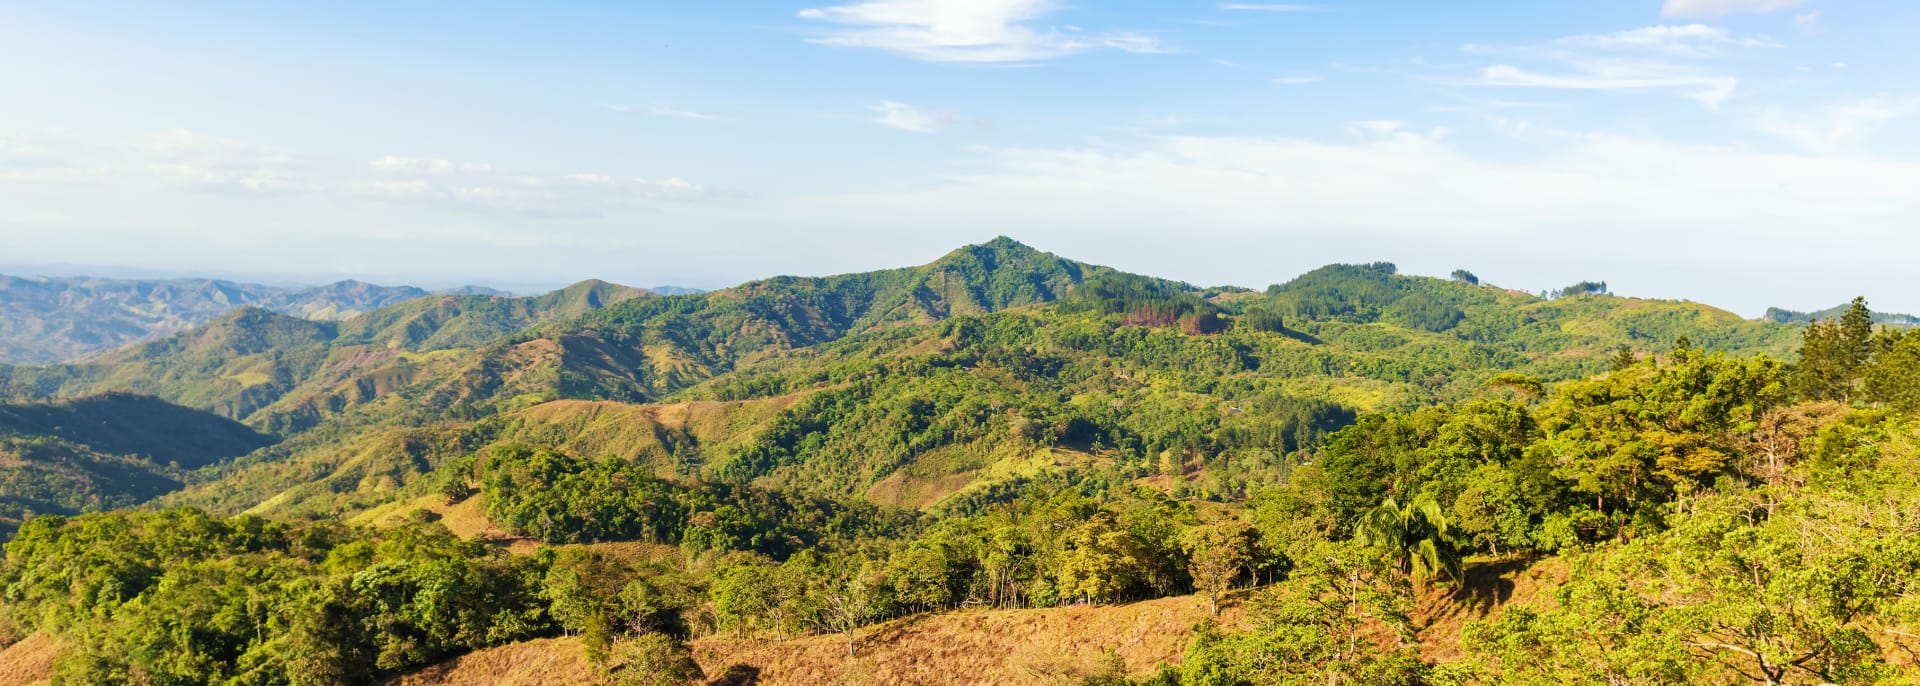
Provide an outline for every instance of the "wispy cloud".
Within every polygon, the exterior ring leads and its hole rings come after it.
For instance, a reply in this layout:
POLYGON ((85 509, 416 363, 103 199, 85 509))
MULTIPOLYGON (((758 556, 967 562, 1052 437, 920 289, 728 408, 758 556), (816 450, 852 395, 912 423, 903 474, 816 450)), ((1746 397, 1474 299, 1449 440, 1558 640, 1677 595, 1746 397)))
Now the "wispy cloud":
POLYGON ((1697 24, 1681 25, 1658 25, 1610 33, 1567 36, 1532 45, 1496 45, 1468 44, 1461 49, 1465 52, 1536 62, 1532 67, 1511 61, 1484 66, 1466 85, 1600 91, 1672 91, 1716 109, 1738 89, 1739 78, 1710 69, 1710 60, 1734 49, 1776 48, 1779 44, 1769 39, 1739 36, 1720 28, 1697 24))
POLYGON ((1920 114, 1920 95, 1882 95, 1823 108, 1813 113, 1796 113, 1777 107, 1763 109, 1754 124, 1757 130, 1776 136, 1799 148, 1815 154, 1830 156, 1850 156, 1866 154, 1868 148, 1867 143, 1872 135, 1893 121, 1920 114))
POLYGON ((1673 17, 1716 17, 1739 13, 1763 13, 1781 10, 1802 4, 1805 0, 1666 0, 1662 8, 1663 15, 1673 17))
POLYGON ((1718 53, 1719 49, 1733 47, 1768 48, 1781 47, 1779 43, 1767 39, 1736 36, 1724 29, 1700 24, 1683 25, 1659 25, 1612 33, 1569 36, 1552 41, 1554 45, 1572 48, 1603 49, 1641 49, 1686 56, 1710 56, 1718 53))
POLYGON ((1101 39, 1102 45, 1129 53, 1142 54, 1173 54, 1179 51, 1165 44, 1160 37, 1130 32, 1120 32, 1107 35, 1101 39))
POLYGON ((651 116, 706 121, 720 121, 726 119, 721 116, 699 112, 662 106, 638 106, 623 104, 603 104, 603 108, 613 112, 629 114, 641 114, 651 116))
POLYGON ((810 40, 822 45, 883 50, 926 61, 949 62, 1024 62, 1056 58, 1103 47, 1138 53, 1173 52, 1158 39, 1131 32, 1088 33, 1075 27, 1038 27, 1034 23, 1058 11, 1062 4, 1054 0, 871 0, 863 3, 804 9, 797 14, 801 18, 840 26, 810 40))
POLYGON ((1225 3, 1218 6, 1223 11, 1242 11, 1288 13, 1308 13, 1329 11, 1329 7, 1324 5, 1304 4, 1276 4, 1254 3, 1225 3))
POLYGON ((1317 75, 1301 75, 1297 76, 1284 76, 1275 78, 1271 81, 1277 85, 1301 85, 1315 83, 1322 81, 1324 77, 1317 75))
POLYGON ((895 101, 884 101, 868 108, 877 114, 870 120, 878 124, 905 131, 920 133, 933 133, 939 129, 939 120, 934 116, 924 112, 911 105, 895 101))
POLYGON ((1550 88, 1578 90, 1622 90, 1677 89, 1708 107, 1718 107, 1737 88, 1738 80, 1731 77, 1696 75, 1656 76, 1636 68, 1607 68, 1603 65, 1575 73, 1546 73, 1530 71, 1510 65, 1495 65, 1484 68, 1473 85, 1488 86, 1550 88))

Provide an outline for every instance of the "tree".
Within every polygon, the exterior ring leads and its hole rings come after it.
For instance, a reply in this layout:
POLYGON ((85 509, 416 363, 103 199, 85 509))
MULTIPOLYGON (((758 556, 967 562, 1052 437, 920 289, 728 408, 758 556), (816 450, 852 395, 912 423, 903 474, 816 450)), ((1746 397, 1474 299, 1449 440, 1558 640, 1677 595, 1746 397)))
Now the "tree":
POLYGON ((1830 400, 1849 402, 1854 397, 1856 385, 1871 359, 1874 351, 1872 315, 1863 297, 1856 297, 1840 319, 1815 322, 1808 325, 1804 331, 1799 361, 1792 380, 1794 393, 1804 400, 1830 400))
POLYGON ((1610 361, 1611 370, 1616 372, 1624 370, 1632 366, 1638 362, 1638 358, 1630 346, 1623 344, 1616 348, 1615 353, 1610 361))
POLYGON ((614 645, 612 652, 614 681, 619 686, 685 686, 704 682, 704 675, 685 644, 663 633, 651 632, 620 641, 614 645))
POLYGON ((1571 297, 1594 294, 1604 294, 1609 293, 1609 289, 1605 281, 1581 281, 1557 291, 1560 297, 1571 297))
POLYGON ((1363 517, 1355 526, 1355 542, 1379 550, 1394 562, 1395 567, 1410 580, 1421 583, 1441 574, 1454 581, 1462 579, 1462 562, 1453 542, 1450 524, 1439 503, 1430 497, 1420 497, 1403 506, 1390 497, 1363 517))
POLYGON ((1887 404, 1897 411, 1909 413, 1920 410, 1920 333, 1904 332, 1897 329, 1886 329, 1876 336, 1874 359, 1863 375, 1863 386, 1867 398, 1874 402, 1887 404))
POLYGON ((863 565, 843 571, 825 587, 818 617, 822 629, 844 635, 848 656, 854 656, 856 648, 856 630, 884 614, 888 610, 883 575, 870 567, 863 565))
POLYGON ((1064 599, 1076 598, 1090 602, 1108 602, 1119 598, 1139 585, 1141 567, 1140 546, 1128 531, 1114 526, 1110 516, 1103 514, 1069 532, 1062 540, 1062 548, 1053 561, 1052 572, 1059 595, 1064 599))
POLYGON ((1515 372, 1502 372, 1487 380, 1486 385, 1492 388, 1506 388, 1519 398, 1529 400, 1543 396, 1546 388, 1540 379, 1515 372))
POLYGON ((1210 614, 1218 615, 1222 598, 1243 569, 1251 564, 1254 532, 1251 526, 1237 519, 1188 528, 1182 536, 1182 548, 1189 556, 1188 571, 1196 586, 1208 599, 1210 614))
POLYGON ((1480 279, 1473 273, 1465 269, 1456 269, 1451 273, 1451 278, 1456 281, 1476 286, 1480 285, 1480 279))
POLYGON ((1375 684, 1403 686, 1425 683, 1426 666, 1418 658, 1410 609, 1413 599, 1406 581, 1377 550, 1349 542, 1314 544, 1301 551, 1301 565, 1286 580, 1262 590, 1250 601, 1247 613, 1250 630, 1224 634, 1210 619, 1197 628, 1179 673, 1182 686, 1239 686, 1243 684, 1375 684))
POLYGON ((463 475, 456 474, 442 482, 439 493, 446 498, 446 503, 450 505, 459 503, 472 495, 475 491, 463 475))
POLYGON ((1641 364, 1600 378, 1561 384, 1557 397, 1538 414, 1546 438, 1529 449, 1530 458, 1553 464, 1552 471, 1574 491, 1592 498, 1594 512, 1623 516, 1621 524, 1634 518, 1658 518, 1654 506, 1699 489, 1736 467, 1760 418, 1784 401, 1786 393, 1782 365, 1763 357, 1743 359, 1679 348, 1664 364, 1641 364))

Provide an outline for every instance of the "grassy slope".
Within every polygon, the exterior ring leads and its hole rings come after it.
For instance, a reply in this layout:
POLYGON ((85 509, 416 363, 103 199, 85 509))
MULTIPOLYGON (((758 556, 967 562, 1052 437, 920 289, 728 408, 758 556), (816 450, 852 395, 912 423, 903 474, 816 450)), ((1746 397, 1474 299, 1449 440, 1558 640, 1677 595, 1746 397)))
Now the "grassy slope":
POLYGON ((339 436, 301 436, 219 476, 162 499, 161 504, 197 506, 220 512, 247 511, 282 515, 349 514, 422 495, 420 478, 451 460, 473 454, 488 445, 515 442, 554 447, 582 457, 636 459, 651 462, 662 476, 673 476, 687 466, 675 453, 674 444, 711 444, 716 451, 748 437, 796 398, 792 396, 740 402, 691 402, 657 405, 637 405, 600 401, 556 401, 480 421, 447 423, 423 428, 395 427, 368 431, 348 431, 339 436))
MULTIPOLYGON (((984 610, 913 616, 859 630, 857 655, 848 657, 843 636, 827 635, 792 638, 713 636, 693 641, 694 655, 712 684, 750 683, 768 686, 843 684, 988 685, 1075 684, 1099 671, 1106 650, 1117 651, 1133 677, 1149 676, 1164 662, 1179 663, 1196 624, 1206 618, 1205 601, 1193 595, 1114 606, 1085 606, 1024 610, 984 610)), ((1453 658, 1462 627, 1469 621, 1488 618, 1510 606, 1544 607, 1552 603, 1552 588, 1566 579, 1567 567, 1555 559, 1489 562, 1471 567, 1462 602, 1453 602, 1444 588, 1428 593, 1414 612, 1421 628, 1421 652, 1429 659, 1453 658)), ((532 641, 474 653, 404 678, 396 683, 412 686, 476 683, 599 683, 600 679, 574 638, 532 641)), ((1229 606, 1219 620, 1229 629, 1241 625, 1240 608, 1229 606)))

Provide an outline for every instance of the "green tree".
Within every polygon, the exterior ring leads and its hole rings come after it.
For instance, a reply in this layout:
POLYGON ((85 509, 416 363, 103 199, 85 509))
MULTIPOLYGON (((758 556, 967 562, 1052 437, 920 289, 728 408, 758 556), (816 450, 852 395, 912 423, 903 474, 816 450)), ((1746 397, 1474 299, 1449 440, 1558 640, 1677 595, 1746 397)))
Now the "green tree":
POLYGON ((1439 575, 1458 582, 1462 577, 1462 560, 1456 549, 1450 524, 1439 503, 1430 497, 1419 497, 1403 506, 1390 497, 1379 506, 1364 515, 1356 525, 1354 540, 1361 545, 1378 550, 1393 562, 1395 568, 1409 580, 1421 584, 1439 575))
POLYGON ((693 658, 692 653, 684 643, 664 633, 650 632, 624 639, 612 645, 613 679, 618 686, 687 686, 704 682, 705 676, 693 658))
POLYGON ((1255 532, 1251 526, 1236 519, 1186 529, 1182 537, 1182 549, 1189 555, 1187 568, 1195 587, 1207 597, 1210 613, 1217 616, 1223 598, 1237 577, 1252 564, 1255 532))
POLYGON ((1804 331, 1800 357, 1793 376, 1793 391, 1804 400, 1830 400, 1849 402, 1856 395, 1856 386, 1873 353, 1873 318, 1864 298, 1856 297, 1840 319, 1810 323, 1804 331))

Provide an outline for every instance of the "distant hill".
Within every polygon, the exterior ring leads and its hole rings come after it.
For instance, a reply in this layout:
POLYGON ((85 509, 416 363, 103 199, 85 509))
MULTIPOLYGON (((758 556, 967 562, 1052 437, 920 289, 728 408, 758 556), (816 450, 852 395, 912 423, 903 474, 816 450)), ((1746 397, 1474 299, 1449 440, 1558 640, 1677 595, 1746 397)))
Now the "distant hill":
MULTIPOLYGON (((1763 319, 1776 322, 1802 324, 1815 321, 1838 320, 1849 308, 1851 304, 1842 304, 1827 309, 1813 312, 1794 311, 1776 307, 1770 307, 1763 316, 1763 319)), ((1873 312, 1871 317, 1875 323, 1896 326, 1920 326, 1920 318, 1910 314, 1873 312)))
POLYGON ((646 289, 658 295, 689 295, 708 292, 702 289, 667 285, 662 286, 655 286, 646 289))
POLYGON ((141 392, 241 421, 277 405, 279 410, 252 425, 277 434, 310 426, 319 416, 382 397, 421 380, 448 380, 477 355, 468 346, 491 345, 533 324, 561 318, 576 318, 602 308, 651 294, 646 291, 592 279, 549 294, 521 298, 475 295, 416 298, 341 321, 311 321, 247 305, 194 328, 108 353, 78 363, 44 366, 0 367, 0 397, 57 398, 111 391, 141 392))
POLYGON ((428 291, 408 286, 392 287, 349 281, 308 288, 287 288, 206 279, 124 280, 83 277, 45 277, 25 278, 0 275, 0 363, 45 364, 72 360, 206 323, 239 307, 252 306, 309 319, 345 319, 361 313, 428 295, 428 291))

